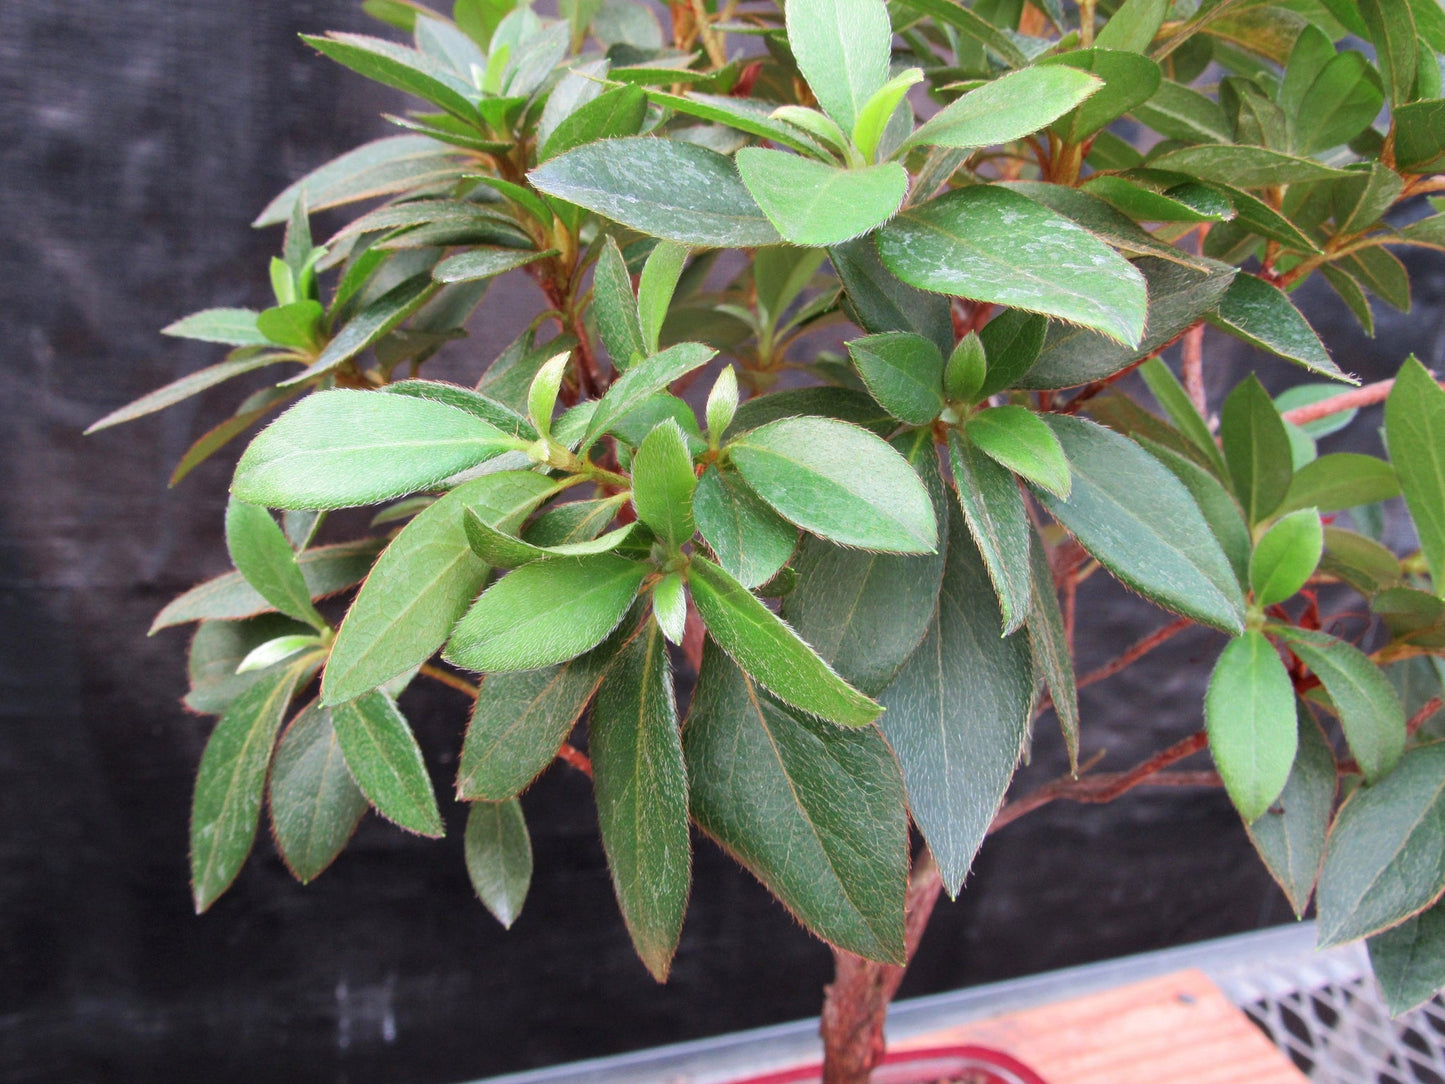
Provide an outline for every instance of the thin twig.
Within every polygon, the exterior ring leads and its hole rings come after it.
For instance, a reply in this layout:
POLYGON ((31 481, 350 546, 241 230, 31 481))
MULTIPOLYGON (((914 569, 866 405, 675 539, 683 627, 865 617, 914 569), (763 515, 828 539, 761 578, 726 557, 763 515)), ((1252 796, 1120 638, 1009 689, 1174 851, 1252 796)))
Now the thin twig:
POLYGON ((480 691, 479 686, 449 671, 428 663, 421 666, 418 673, 465 694, 474 700, 478 698, 480 691))
POLYGON ((569 743, 564 741, 559 748, 556 755, 558 759, 563 761, 585 774, 590 778, 593 774, 592 763, 589 757, 569 743))
POLYGON ((1189 618, 1179 618, 1143 638, 1111 661, 1079 678, 1075 686, 1080 689, 1113 676, 1193 624, 1189 618))
POLYGON ((1182 360, 1181 371, 1185 390, 1200 415, 1207 418, 1207 401, 1203 377, 1203 352, 1204 324, 1196 324, 1187 331, 1182 341, 1182 360))

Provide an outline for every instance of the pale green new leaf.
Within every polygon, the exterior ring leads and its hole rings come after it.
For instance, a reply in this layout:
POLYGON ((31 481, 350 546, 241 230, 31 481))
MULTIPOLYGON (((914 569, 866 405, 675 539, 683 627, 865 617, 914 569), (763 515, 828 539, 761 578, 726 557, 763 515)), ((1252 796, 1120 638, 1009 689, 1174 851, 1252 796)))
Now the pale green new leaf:
POLYGON ((673 381, 710 361, 718 351, 699 343, 684 341, 633 364, 611 386, 599 401, 588 422, 577 453, 585 454, 595 441, 619 420, 654 394, 665 389, 673 381))
POLYGON ((1228 794, 1247 825, 1253 823, 1266 812, 1285 787, 1295 758, 1298 736, 1294 693, 1289 674, 1272 644, 1258 630, 1250 629, 1227 645, 1214 668, 1205 700, 1205 714, 1211 752, 1228 794))
POLYGON ((696 530, 691 507, 697 480, 685 437, 676 422, 669 419, 655 428, 644 440, 632 459, 633 500, 639 520, 652 529, 661 540, 674 550, 691 539, 696 530))
POLYGON ((1269 606, 1282 602, 1291 597, 1303 587, 1318 565, 1323 552, 1323 529, 1318 510, 1306 508, 1289 513, 1278 520, 1256 543, 1250 560, 1249 577, 1256 603, 1261 606, 1269 606))
POLYGON ((908 190, 908 175, 897 162, 847 169, 777 150, 747 147, 736 153, 737 168, 747 189, 785 241, 804 246, 826 246, 841 243, 874 229, 895 215, 908 190))
POLYGON ((1036 414, 1022 406, 1008 404, 984 409, 968 418, 965 427, 966 439, 1004 467, 1062 499, 1067 499, 1071 485, 1068 465, 1058 439, 1036 414))
POLYGON ((930 145, 968 149, 1008 143, 1039 131, 1078 105, 1103 86, 1103 81, 1079 69, 1061 66, 1025 68, 1005 75, 965 94, 942 109, 917 129, 903 146, 930 145))
POLYGON ((860 111, 888 79, 892 32, 886 6, 881 0, 787 0, 785 9, 788 43, 799 68, 822 108, 846 131, 852 131, 860 111))

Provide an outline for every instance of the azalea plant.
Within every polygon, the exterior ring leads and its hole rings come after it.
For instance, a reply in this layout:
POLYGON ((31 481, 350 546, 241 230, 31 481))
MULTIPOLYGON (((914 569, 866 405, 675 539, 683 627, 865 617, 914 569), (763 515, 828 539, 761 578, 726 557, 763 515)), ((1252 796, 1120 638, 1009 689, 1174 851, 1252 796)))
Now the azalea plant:
POLYGON ((199 766, 190 825, 194 904, 202 912, 234 881, 267 807, 277 851, 302 882, 333 862, 368 809, 423 837, 443 834, 439 803, 398 697, 413 680, 443 681, 475 701, 461 744, 455 796, 468 805, 465 860, 480 899, 505 925, 520 911, 532 870, 523 792, 548 769, 588 772, 620 910, 644 966, 666 979, 689 898, 692 824, 754 874, 838 959, 823 1016, 829 1082, 864 1081, 882 1053, 884 1012, 941 890, 956 896, 987 833, 1048 800, 1102 801, 1156 782, 1223 786, 1296 912, 1315 906, 1324 946, 1365 938, 1391 1007, 1409 1009, 1445 982, 1445 724, 1445 389, 1413 358, 1390 381, 1354 388, 1290 297, 1317 272, 1369 332, 1373 303, 1409 307, 1401 245, 1445 250, 1445 217, 1427 202, 1445 158, 1445 12, 1432 0, 973 0, 675 0, 667 29, 637 0, 567 0, 555 21, 508 0, 459 0, 446 12, 406 0, 366 0, 387 30, 306 38, 324 55, 421 103, 387 119, 403 130, 326 163, 281 193, 255 224, 286 226, 268 310, 208 309, 165 330, 232 348, 224 359, 101 419, 100 430, 258 369, 279 375, 185 453, 174 481, 263 422, 237 463, 224 530, 234 570, 173 600, 154 628, 191 624, 189 708, 220 716, 199 766), (1194 623, 1222 633, 1196 735, 1121 773, 1080 762, 1079 685, 1108 676, 1194 623), (1174 616, 1100 672, 1074 676, 1075 591, 1100 570, 1174 616), (422 366, 464 332, 493 278, 515 270, 539 287, 534 321, 498 358, 477 358, 475 387, 427 379, 422 366), (1306 371, 1276 400, 1252 374, 1216 403, 1205 397, 1206 325, 1306 371), (1071 774, 1005 805, 1010 778, 1031 740, 1066 747, 1071 774), (1383 455, 1316 452, 1316 441, 1383 399, 1383 455), (317 245, 311 215, 360 202, 364 211, 317 245), (335 537, 328 512, 375 509, 361 537, 335 537), (1414 526, 1402 553, 1383 546, 1384 509, 1414 526), (674 697, 675 668, 697 672, 690 704, 674 697), (1214 770, 1171 768, 1207 746, 1214 770))

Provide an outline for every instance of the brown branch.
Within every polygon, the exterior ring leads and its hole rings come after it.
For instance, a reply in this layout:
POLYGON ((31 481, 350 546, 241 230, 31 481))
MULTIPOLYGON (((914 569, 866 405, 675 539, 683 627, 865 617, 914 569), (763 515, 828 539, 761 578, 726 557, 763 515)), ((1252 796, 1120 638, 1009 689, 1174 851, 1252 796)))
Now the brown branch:
POLYGON ((1111 661, 1079 678, 1075 686, 1080 689, 1113 676, 1125 669, 1153 650, 1193 624, 1189 618, 1178 618, 1173 622, 1144 637, 1111 661))
POLYGON ((557 759, 564 761, 590 778, 593 773, 591 759, 568 742, 563 741, 556 754, 557 759))
POLYGON ((418 669, 420 674, 465 694, 474 700, 478 698, 480 691, 479 686, 455 674, 427 662, 418 669))
POLYGON ((1442 707, 1442 697, 1436 696, 1425 702, 1417 712, 1407 721, 1406 728, 1407 734, 1412 735, 1416 733, 1430 717, 1442 707))
POLYGON ((1190 399, 1202 417, 1208 418, 1206 393, 1203 378, 1203 352, 1204 324, 1196 324, 1187 331, 1182 341, 1182 361, 1181 370, 1184 388, 1190 399))
MULTIPOLYGON (((1282 417, 1293 424, 1300 425, 1349 410, 1371 405, 1384 400, 1394 385, 1394 379, 1388 379, 1360 387, 1323 400, 1283 412, 1282 417)), ((1441 386, 1445 388, 1445 381, 1440 381, 1441 386)))

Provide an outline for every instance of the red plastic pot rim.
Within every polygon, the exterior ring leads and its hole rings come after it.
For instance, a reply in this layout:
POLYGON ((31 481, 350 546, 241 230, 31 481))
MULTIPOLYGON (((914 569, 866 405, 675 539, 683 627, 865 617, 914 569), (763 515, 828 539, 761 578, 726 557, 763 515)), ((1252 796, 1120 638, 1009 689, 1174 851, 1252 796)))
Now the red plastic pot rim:
MULTIPOLYGON (((979 1084, 1048 1084, 1036 1072, 1004 1052, 976 1045, 960 1045, 888 1053, 874 1075, 874 1084, 931 1084, 951 1074, 973 1073, 979 1084), (898 1069, 899 1073, 888 1073, 889 1068, 898 1069)), ((822 1065, 810 1065, 738 1080, 733 1084, 813 1084, 821 1079, 822 1065)))

